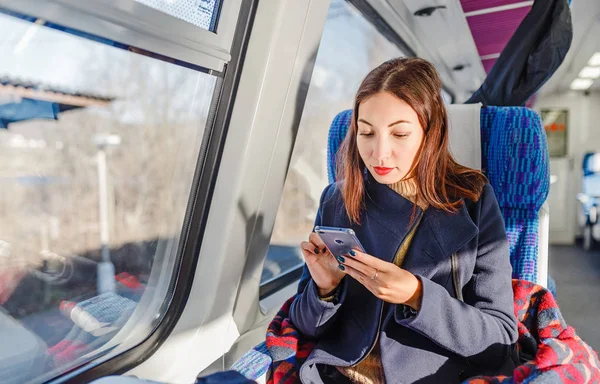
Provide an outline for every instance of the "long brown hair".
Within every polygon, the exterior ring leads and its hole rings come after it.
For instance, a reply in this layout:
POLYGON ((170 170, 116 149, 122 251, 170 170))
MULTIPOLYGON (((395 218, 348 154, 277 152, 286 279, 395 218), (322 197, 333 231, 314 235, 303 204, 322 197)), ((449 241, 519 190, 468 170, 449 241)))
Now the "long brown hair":
POLYGON ((462 199, 478 201, 487 179, 481 172, 458 164, 449 152, 448 143, 448 115, 441 95, 442 83, 433 65, 425 60, 418 58, 398 58, 386 62, 371 71, 362 82, 356 95, 350 127, 338 153, 337 166, 338 179, 344 181, 341 187, 342 196, 349 218, 356 223, 360 223, 360 215, 364 206, 365 190, 363 174, 365 165, 360 156, 357 145, 357 128, 358 110, 360 103, 379 92, 389 92, 401 99, 414 109, 424 130, 424 137, 421 146, 405 179, 414 179, 417 187, 416 201, 425 202, 431 207, 454 213, 462 206, 462 199))

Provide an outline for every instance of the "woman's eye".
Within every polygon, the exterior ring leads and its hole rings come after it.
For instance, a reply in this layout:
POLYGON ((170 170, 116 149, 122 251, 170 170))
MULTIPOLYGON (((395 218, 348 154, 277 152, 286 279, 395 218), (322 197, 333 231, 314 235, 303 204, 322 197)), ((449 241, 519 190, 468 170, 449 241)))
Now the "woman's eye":
POLYGON ((394 134, 394 137, 399 138, 405 138, 409 136, 411 134, 407 133, 402 133, 404 134, 394 134))
POLYGON ((369 137, 373 136, 373 133, 371 132, 362 132, 364 133, 360 133, 359 135, 365 137, 369 137))

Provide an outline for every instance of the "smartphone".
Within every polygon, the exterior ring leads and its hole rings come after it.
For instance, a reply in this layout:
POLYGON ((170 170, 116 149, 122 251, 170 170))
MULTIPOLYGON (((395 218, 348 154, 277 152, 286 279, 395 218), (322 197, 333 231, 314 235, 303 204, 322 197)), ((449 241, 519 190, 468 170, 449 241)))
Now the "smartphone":
POLYGON ((360 243, 353 230, 348 228, 340 228, 332 227, 316 226, 315 231, 321 238, 331 253, 335 256, 340 256, 348 254, 351 249, 358 249, 364 252, 364 248, 360 243))

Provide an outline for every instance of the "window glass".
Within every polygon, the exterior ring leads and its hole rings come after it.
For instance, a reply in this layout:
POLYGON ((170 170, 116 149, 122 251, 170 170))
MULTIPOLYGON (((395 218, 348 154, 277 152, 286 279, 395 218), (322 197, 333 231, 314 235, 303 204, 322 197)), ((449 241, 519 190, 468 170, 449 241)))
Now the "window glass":
POLYGON ((116 353, 143 341, 157 324, 176 262, 176 251, 216 80, 214 76, 44 27, 44 21, 29 22, 0 13, 0 240, 0 383, 43 382, 104 353, 116 353))
POLYGON ((354 97, 360 83, 368 72, 383 62, 392 58, 406 56, 396 45, 392 43, 371 24, 349 3, 343 0, 332 0, 312 76, 288 173, 267 257, 261 279, 262 283, 302 264, 303 260, 298 244, 307 239, 312 229, 321 193, 328 183, 326 158, 327 152, 327 139, 329 127, 336 114, 352 107, 354 97))
POLYGON ((215 31, 218 15, 218 8, 220 4, 220 0, 134 0, 143 4, 201 28, 211 31, 215 31))

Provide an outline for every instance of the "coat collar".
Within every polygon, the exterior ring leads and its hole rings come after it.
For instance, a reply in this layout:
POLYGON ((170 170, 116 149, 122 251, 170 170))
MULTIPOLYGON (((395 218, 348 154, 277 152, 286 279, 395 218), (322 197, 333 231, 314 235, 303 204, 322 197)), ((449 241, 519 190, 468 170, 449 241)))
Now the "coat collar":
POLYGON ((435 258, 436 254, 446 258, 461 248, 478 234, 479 230, 477 226, 471 218, 464 203, 456 213, 449 213, 442 210, 431 208, 426 211, 422 221, 423 232, 429 232, 430 236, 437 241, 426 243, 423 250, 431 256, 435 258))
MULTIPOLYGON (((399 239, 403 239, 409 230, 410 218, 413 214, 414 204, 410 201, 387 186, 378 182, 368 173, 365 177, 365 199, 366 213, 371 217, 395 234, 399 239)), ((423 211, 417 206, 415 213, 419 214, 423 211)))
MULTIPOLYGON (((435 259, 448 257, 474 238, 478 232, 478 228, 471 218, 464 203, 456 213, 450 213, 430 207, 424 212, 420 225, 413 241, 413 245, 419 244, 424 252, 435 259), (421 238, 425 241, 417 241, 421 238)), ((412 216, 414 204, 390 188, 386 185, 378 183, 369 173, 365 178, 365 203, 368 216, 386 228, 397 237, 398 245, 402 242, 410 228, 410 217, 412 216)), ((418 206, 416 210, 417 216, 423 212, 418 206)))

